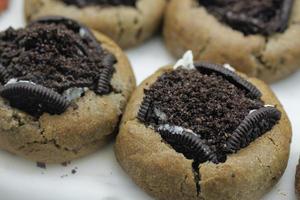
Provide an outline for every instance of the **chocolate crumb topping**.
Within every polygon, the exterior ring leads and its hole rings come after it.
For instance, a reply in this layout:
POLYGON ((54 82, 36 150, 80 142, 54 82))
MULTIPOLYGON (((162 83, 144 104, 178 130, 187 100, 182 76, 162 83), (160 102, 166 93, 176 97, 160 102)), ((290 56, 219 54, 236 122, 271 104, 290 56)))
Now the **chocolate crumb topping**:
POLYGON ((138 119, 146 125, 152 127, 161 135, 164 140, 174 148, 177 152, 182 153, 187 159, 192 159, 197 163, 202 163, 208 161, 216 163, 225 162, 228 154, 236 151, 246 146, 251 142, 273 127, 280 118, 280 112, 275 108, 265 108, 263 102, 260 98, 261 95, 254 95, 251 93, 252 89, 259 90, 253 85, 232 72, 228 76, 228 72, 220 66, 216 65, 202 64, 205 70, 199 70, 198 69, 189 70, 181 68, 162 74, 150 87, 144 91, 145 95, 138 114, 138 119), (241 87, 241 83, 245 83, 246 87, 241 87), (247 123, 247 129, 243 128, 247 123), (214 65, 214 69, 209 67, 214 65))
POLYGON ((229 0, 198 0, 199 4, 204 6, 208 11, 215 16, 218 20, 227 24, 233 28, 242 32, 246 35, 253 34, 261 34, 267 36, 277 32, 283 32, 286 30, 291 12, 294 0, 229 0))
POLYGON ((102 5, 109 6, 121 6, 119 5, 128 6, 135 6, 137 0, 63 0, 64 3, 68 5, 76 5, 78 7, 83 8, 81 7, 92 6, 102 5))
MULTIPOLYGON (((4 86, 10 79, 16 79, 17 81, 28 81, 51 90, 61 96, 67 90, 73 88, 87 88, 94 91, 97 95, 102 95, 110 93, 112 89, 110 84, 110 80, 115 70, 114 65, 117 61, 113 55, 102 48, 89 30, 83 26, 72 20, 60 17, 47 17, 34 22, 25 28, 14 30, 16 29, 10 28, 5 31, 0 33, 0 85, 4 86)), ((28 108, 18 106, 18 108, 37 114, 41 111, 52 113, 60 113, 60 111, 46 109, 28 108)), ((37 97, 36 102, 43 101, 42 97, 37 97)), ((20 101, 20 106, 25 103, 20 101)))
POLYGON ((0 62, 0 79, 4 80, 9 78, 9 75, 5 67, 4 68, 0 62))

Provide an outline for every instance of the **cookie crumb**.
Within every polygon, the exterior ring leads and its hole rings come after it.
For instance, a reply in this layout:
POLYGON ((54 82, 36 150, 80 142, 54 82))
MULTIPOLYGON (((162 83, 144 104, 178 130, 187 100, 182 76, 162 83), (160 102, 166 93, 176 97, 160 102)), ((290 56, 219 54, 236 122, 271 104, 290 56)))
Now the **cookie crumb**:
POLYGON ((77 172, 76 169, 72 169, 71 173, 74 174, 78 173, 77 172))
POLYGON ((65 167, 69 165, 70 164, 72 163, 69 161, 67 161, 60 164, 65 167))
POLYGON ((42 162, 38 162, 37 161, 36 166, 43 169, 46 169, 46 164, 42 162))
POLYGON ((65 175, 59 176, 62 178, 68 177, 68 174, 63 174, 65 175))

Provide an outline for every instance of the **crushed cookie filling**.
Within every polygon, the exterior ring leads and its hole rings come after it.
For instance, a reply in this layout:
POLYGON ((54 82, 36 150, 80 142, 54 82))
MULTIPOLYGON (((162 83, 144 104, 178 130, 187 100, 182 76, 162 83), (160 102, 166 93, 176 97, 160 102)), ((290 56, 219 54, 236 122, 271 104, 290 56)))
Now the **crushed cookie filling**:
POLYGON ((169 144, 178 152, 184 154, 186 158, 192 159, 198 163, 209 161, 216 163, 225 162, 228 154, 233 153, 247 146, 258 137, 269 130, 277 123, 280 118, 280 112, 274 107, 265 107, 263 102, 260 97, 252 95, 250 90, 246 87, 242 87, 231 80, 227 80, 227 73, 220 74, 221 69, 216 73, 209 73, 197 69, 188 69, 178 68, 178 69, 164 73, 150 87, 144 91, 145 95, 138 114, 138 119, 146 125, 155 129, 161 136, 165 142, 169 144))
MULTIPOLYGON (((50 104, 58 100, 50 101, 53 96, 61 97, 67 101, 77 98, 88 89, 93 91, 99 95, 107 94, 111 92, 110 80, 114 71, 115 57, 110 53, 102 48, 91 33, 84 27, 82 27, 74 21, 66 19, 50 18, 48 21, 45 19, 31 24, 25 28, 17 29, 10 28, 0 33, 0 74, 1 96, 7 98, 11 104, 22 110, 34 115, 46 112, 52 113, 50 104), (41 97, 42 93, 48 97, 50 102, 47 103, 47 98, 41 97), (23 91, 16 95, 15 91, 23 91), (27 97, 31 95, 31 100, 27 97), (26 106, 29 101, 31 103, 26 106)), ((60 110, 53 113, 60 113, 64 110, 60 110)), ((64 105, 66 103, 59 102, 64 105)), ((61 106, 65 109, 67 107, 61 106)))
POLYGON ((261 34, 267 36, 277 32, 284 32, 288 26, 288 23, 293 5, 293 0, 227 0, 198 0, 199 4, 205 7, 209 13, 213 14, 218 20, 227 24, 234 29, 242 32, 246 35, 255 34, 261 34))

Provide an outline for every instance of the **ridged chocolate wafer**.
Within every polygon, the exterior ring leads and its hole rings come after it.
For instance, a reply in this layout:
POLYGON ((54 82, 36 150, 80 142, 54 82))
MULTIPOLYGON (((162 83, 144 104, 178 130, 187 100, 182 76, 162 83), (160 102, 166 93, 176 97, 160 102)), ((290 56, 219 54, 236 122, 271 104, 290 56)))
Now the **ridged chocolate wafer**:
POLYGON ((8 84, 1 88, 0 93, 1 96, 9 101, 11 106, 18 108, 27 112, 31 114, 40 114, 44 112, 47 112, 51 114, 59 114, 65 111, 69 105, 69 101, 56 92, 40 85, 36 85, 32 83, 26 82, 18 82, 16 83, 8 84))
POLYGON ((288 25, 289 19, 291 15, 294 2, 294 0, 283 0, 283 3, 280 15, 280 22, 279 20, 277 31, 282 32, 283 32, 287 29, 288 25))
POLYGON ((225 78, 233 84, 237 86, 238 87, 245 89, 249 94, 251 96, 254 98, 260 98, 262 94, 261 93, 255 86, 246 80, 242 78, 234 72, 229 70, 225 68, 221 65, 208 63, 206 62, 196 62, 195 65, 196 69, 202 73, 207 74, 215 73, 215 74, 223 76, 225 78))
POLYGON ((192 159, 197 161, 200 163, 204 162, 209 161, 216 163, 218 163, 218 160, 216 155, 205 142, 201 139, 195 134, 180 127, 173 126, 167 125, 160 125, 157 129, 163 139, 174 148, 177 152, 182 153, 189 159, 192 159))
POLYGON ((145 122, 147 117, 148 113, 151 103, 151 99, 147 96, 145 96, 141 105, 138 112, 137 117, 141 122, 145 122))
POLYGON ((97 88, 96 92, 101 95, 109 93, 111 90, 110 80, 112 76, 114 69, 113 65, 116 63, 116 58, 111 54, 107 54, 109 55, 106 55, 102 62, 104 67, 103 71, 102 72, 99 77, 98 82, 97 88))
POLYGON ((253 141, 259 137, 266 132, 272 129, 273 126, 280 120, 281 116, 281 112, 277 109, 274 107, 264 107, 254 111, 247 116, 229 138, 226 143, 226 151, 231 152, 235 152, 242 148, 246 147, 247 146, 253 141))

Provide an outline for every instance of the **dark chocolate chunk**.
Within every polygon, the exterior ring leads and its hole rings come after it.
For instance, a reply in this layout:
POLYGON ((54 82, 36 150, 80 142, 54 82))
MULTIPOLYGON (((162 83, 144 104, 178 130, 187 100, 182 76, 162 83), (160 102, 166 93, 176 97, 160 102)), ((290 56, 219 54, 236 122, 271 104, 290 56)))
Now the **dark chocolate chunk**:
POLYGON ((235 152, 238 150, 247 146, 253 141, 264 133, 272 129, 273 126, 280 120, 281 116, 281 112, 277 109, 274 107, 264 107, 254 111, 247 116, 238 127, 231 135, 228 139, 225 147, 228 152, 235 152))
POLYGON ((9 100, 11 106, 18 108, 33 115, 39 114, 45 112, 52 114, 59 114, 65 111, 69 105, 69 102, 59 94, 52 90, 42 86, 31 83, 23 82, 14 83, 8 84, 1 88, 0 93, 1 96, 9 100))
POLYGON ((197 62, 199 63, 195 63, 195 65, 196 69, 202 73, 207 74, 215 73, 215 74, 223 76, 225 78, 232 83, 236 85, 236 86, 246 90, 248 93, 249 91, 249 95, 254 98, 260 98, 262 94, 261 93, 255 86, 246 80, 242 78, 234 72, 231 71, 227 69, 221 65, 208 63, 206 62, 197 62))
POLYGON ((218 163, 217 155, 211 150, 209 146, 194 133, 183 129, 180 127, 173 126, 167 125, 161 125, 157 130, 165 141, 173 147, 176 151, 184 154, 186 158, 196 160, 201 163, 203 162, 210 161, 216 163, 218 163))
POLYGON ((138 112, 137 117, 141 122, 146 122, 147 115, 151 104, 151 100, 148 96, 144 96, 143 102, 142 103, 140 107, 138 112))
POLYGON ((294 1, 292 0, 242 0, 198 0, 200 4, 204 6, 208 11, 215 16, 218 20, 227 24, 233 28, 242 32, 246 35, 253 34, 262 34, 267 36, 277 32, 281 32, 285 31, 288 25, 289 20, 294 1))
POLYGON ((83 7, 90 6, 104 5, 115 6, 123 5, 126 6, 135 6, 137 0, 63 0, 64 3, 70 5, 75 5, 81 8, 83 7))
POLYGON ((103 59, 103 63, 104 69, 102 73, 101 73, 98 81, 97 90, 98 94, 108 94, 110 91, 111 90, 110 81, 114 68, 110 67, 113 66, 116 62, 116 58, 112 55, 108 55, 103 59))

